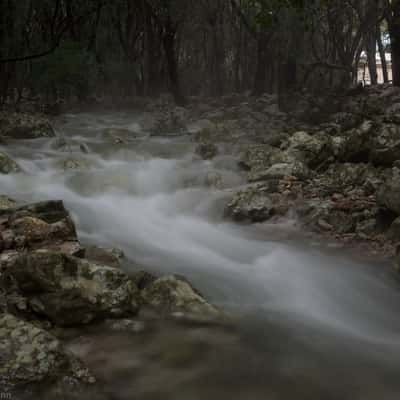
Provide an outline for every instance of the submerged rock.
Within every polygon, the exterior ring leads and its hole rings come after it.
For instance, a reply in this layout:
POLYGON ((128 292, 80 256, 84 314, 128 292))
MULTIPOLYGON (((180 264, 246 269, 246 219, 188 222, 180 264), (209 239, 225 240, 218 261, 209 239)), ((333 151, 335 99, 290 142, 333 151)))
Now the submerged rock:
POLYGON ((90 261, 96 263, 103 265, 109 266, 115 268, 120 268, 121 264, 121 261, 124 257, 123 251, 115 248, 107 248, 96 246, 89 246, 85 248, 85 258, 90 261))
POLYGON ((209 143, 201 143, 195 148, 195 153, 203 159, 208 160, 212 159, 217 156, 218 152, 218 148, 215 144, 209 143))
POLYGON ((5 153, 4 152, 0 152, 0 173, 5 174, 15 173, 20 172, 20 168, 18 164, 13 160, 5 153))
POLYGON ((2 276, 5 281, 12 282, 20 293, 27 298, 29 306, 36 314, 45 316, 56 324, 61 325, 86 324, 97 319, 119 317, 134 314, 139 310, 137 300, 138 290, 134 283, 122 272, 117 269, 96 264, 61 253, 44 250, 38 250, 27 254, 18 254, 2 262, 1 266, 2 276))

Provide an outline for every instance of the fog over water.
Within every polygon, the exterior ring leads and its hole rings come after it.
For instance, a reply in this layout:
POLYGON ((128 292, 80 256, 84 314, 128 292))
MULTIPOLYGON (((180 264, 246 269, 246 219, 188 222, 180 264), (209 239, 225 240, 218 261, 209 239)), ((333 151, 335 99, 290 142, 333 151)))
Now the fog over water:
POLYGON ((19 142, 8 147, 8 151, 18 161, 25 173, 17 175, 0 175, 1 192, 22 201, 62 199, 74 217, 82 242, 121 247, 126 255, 125 269, 144 267, 159 273, 180 273, 188 277, 211 300, 237 317, 247 341, 259 352, 264 351, 282 374, 311 374, 326 386, 338 391, 338 384, 353 399, 363 398, 388 400, 397 398, 400 388, 398 376, 400 365, 400 286, 383 266, 366 265, 351 259, 339 250, 327 250, 309 244, 295 228, 293 221, 285 221, 278 225, 248 226, 231 224, 223 219, 223 206, 234 188, 244 183, 233 157, 223 154, 211 162, 194 158, 194 144, 188 136, 174 138, 144 137, 134 117, 120 113, 110 114, 85 114, 65 115, 57 124, 58 134, 73 139, 73 143, 64 151, 54 148, 54 141, 42 140, 27 143, 19 142), (107 129, 113 127, 135 131, 138 139, 115 144, 107 129), (71 158, 86 161, 88 167, 64 171, 63 162, 71 158), (223 186, 218 190, 207 184, 220 175, 223 186), (80 143, 88 147, 88 155, 81 152, 80 143))

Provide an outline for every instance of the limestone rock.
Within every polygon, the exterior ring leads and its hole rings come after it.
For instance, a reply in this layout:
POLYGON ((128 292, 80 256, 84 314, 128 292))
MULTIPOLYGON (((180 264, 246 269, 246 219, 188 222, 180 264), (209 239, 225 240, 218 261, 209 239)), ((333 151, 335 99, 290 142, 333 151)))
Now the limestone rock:
POLYGON ((18 254, 10 259, 2 260, 1 267, 3 279, 8 282, 13 282, 21 294, 27 298, 29 306, 35 313, 45 316, 57 325, 64 325, 85 324, 97 319, 120 317, 133 314, 138 311, 137 296, 138 290, 136 286, 124 273, 117 269, 96 264, 61 253, 44 250, 39 250, 24 254, 18 254))

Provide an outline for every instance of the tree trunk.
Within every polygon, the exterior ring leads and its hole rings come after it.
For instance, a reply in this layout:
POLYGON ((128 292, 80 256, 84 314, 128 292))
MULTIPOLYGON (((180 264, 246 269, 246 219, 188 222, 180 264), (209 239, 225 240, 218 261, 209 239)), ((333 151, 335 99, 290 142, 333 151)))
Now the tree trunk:
POLYGON ((266 32, 259 32, 257 36, 257 63, 254 81, 253 92, 254 95, 259 95, 265 92, 266 88, 268 56, 268 52, 269 36, 266 32))
POLYGON ((391 39, 392 65, 393 77, 393 85, 400 86, 400 0, 393 0, 391 7, 391 15, 388 21, 390 37, 391 39))
POLYGON ((377 38, 378 48, 380 56, 382 68, 383 78, 384 83, 390 82, 389 81, 388 69, 387 64, 385 50, 383 45, 382 38, 381 34, 382 34, 380 26, 378 24, 377 29, 377 38))
POLYGON ((170 23, 167 22, 164 35, 163 36, 163 45, 165 52, 166 57, 170 89, 173 95, 176 104, 181 106, 185 105, 185 99, 183 95, 181 90, 178 69, 178 65, 176 55, 175 44, 176 34, 176 30, 172 28, 170 23))

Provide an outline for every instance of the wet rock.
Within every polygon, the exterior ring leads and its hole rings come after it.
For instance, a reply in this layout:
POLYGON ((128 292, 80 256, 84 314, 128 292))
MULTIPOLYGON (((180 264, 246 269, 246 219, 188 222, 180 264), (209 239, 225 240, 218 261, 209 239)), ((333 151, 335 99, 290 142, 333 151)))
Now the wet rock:
POLYGON ((155 280, 146 286, 142 293, 143 301, 148 305, 164 314, 171 314, 180 313, 208 318, 217 318, 221 317, 221 312, 214 306, 207 302, 201 294, 191 286, 191 285, 185 278, 174 275, 169 276, 164 276, 155 280))
POLYGON ((70 158, 65 160, 62 163, 62 168, 65 170, 86 170, 91 167, 88 161, 83 159, 70 158))
POLYGON ((0 195, 0 211, 5 210, 9 210, 14 208, 17 206, 17 202, 9 197, 5 195, 0 195))
POLYGON ((13 389, 23 388, 28 384, 37 384, 67 378, 78 383, 94 383, 95 379, 82 364, 82 363, 66 350, 58 340, 50 334, 43 330, 10 314, 4 314, 0 316, 0 370, 1 380, 3 385, 2 389, 8 388, 13 389))
POLYGON ((73 140, 69 138, 68 139, 63 136, 58 136, 51 141, 50 147, 54 150, 60 151, 63 152, 81 152, 85 154, 89 153, 89 150, 86 144, 79 141, 73 140))
POLYGON ((4 152, 0 152, 0 173, 3 174, 7 174, 20 172, 20 168, 18 164, 13 160, 5 153, 4 152))
POLYGON ((121 264, 121 261, 124 257, 123 251, 115 248, 107 248, 96 246, 89 246, 85 248, 85 258, 90 261, 102 265, 104 265, 115 268, 120 268, 121 264))
POLYGON ((80 324, 86 324, 98 319, 123 317, 129 315, 135 314, 138 310, 137 296, 138 290, 135 284, 122 272, 117 269, 96 264, 61 253, 44 250, 39 250, 25 254, 21 253, 6 260, 2 259, 1 267, 3 279, 7 282, 13 282, 21 294, 26 297, 31 310, 38 314, 46 317, 55 324, 64 326, 80 324))
POLYGON ((43 137, 52 137, 56 135, 48 119, 42 116, 30 114, 16 113, 0 113, 0 135, 14 139, 33 139, 43 137))
POLYGON ((201 143, 195 148, 195 153, 203 159, 206 160, 210 160, 217 156, 218 152, 218 148, 215 144, 209 143, 201 143))

